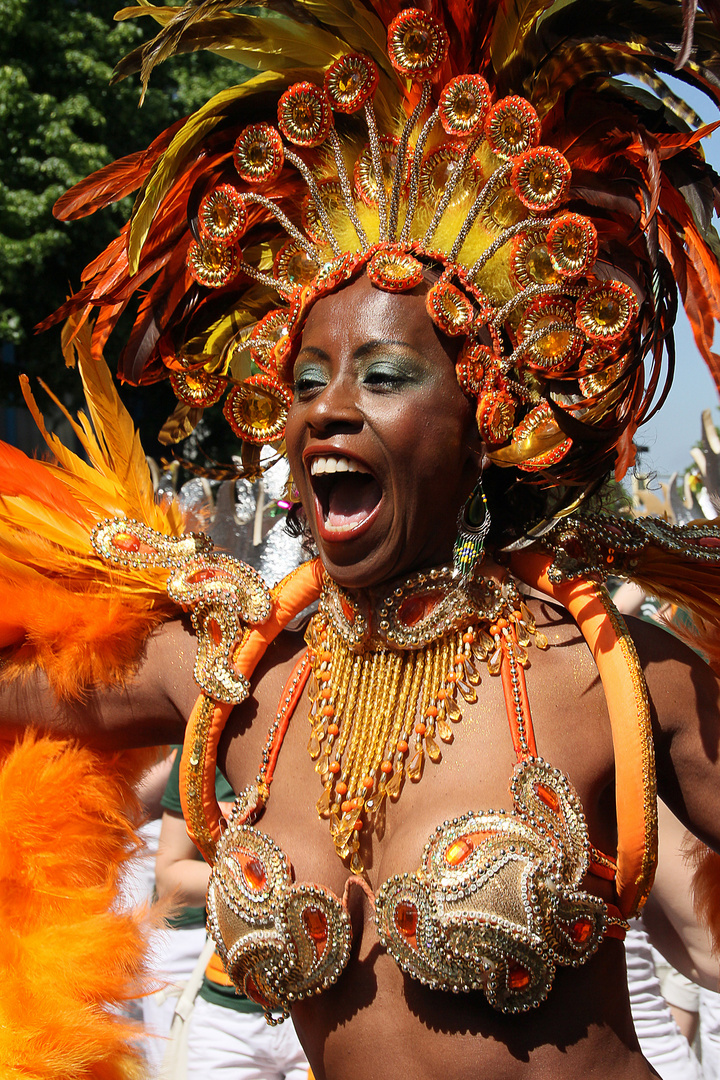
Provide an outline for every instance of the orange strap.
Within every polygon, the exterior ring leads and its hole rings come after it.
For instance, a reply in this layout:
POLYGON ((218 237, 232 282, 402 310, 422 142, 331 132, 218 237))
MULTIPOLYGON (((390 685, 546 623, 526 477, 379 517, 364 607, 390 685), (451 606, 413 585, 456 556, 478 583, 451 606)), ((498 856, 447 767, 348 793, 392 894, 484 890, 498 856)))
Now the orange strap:
POLYGON ((624 622, 612 604, 604 587, 587 580, 572 581, 556 585, 549 580, 547 572, 552 560, 550 556, 521 552, 511 558, 512 570, 530 586, 546 594, 566 608, 579 627, 593 655, 604 689, 611 726, 615 762, 618 844, 616 885, 620 911, 628 918, 641 909, 651 888, 657 859, 657 816, 654 754, 647 687, 634 645, 624 622))
MULTIPOLYGON (((523 667, 510 657, 510 644, 504 639, 501 644, 502 652, 501 677, 509 724, 514 748, 518 761, 537 756, 537 750, 523 667)), ((513 641, 517 641, 516 631, 510 630, 513 641)))
MULTIPOLYGON (((180 767, 180 793, 183 812, 189 834, 205 859, 213 864, 216 845, 221 835, 221 814, 215 794, 215 774, 219 741, 229 716, 235 706, 231 703, 219 703, 202 692, 193 709, 186 730, 180 767)), ((273 605, 270 616, 264 624, 246 630, 235 652, 232 663, 236 671, 250 679, 268 647, 291 620, 319 597, 322 587, 323 568, 317 559, 302 565, 286 577, 272 592, 273 605)))

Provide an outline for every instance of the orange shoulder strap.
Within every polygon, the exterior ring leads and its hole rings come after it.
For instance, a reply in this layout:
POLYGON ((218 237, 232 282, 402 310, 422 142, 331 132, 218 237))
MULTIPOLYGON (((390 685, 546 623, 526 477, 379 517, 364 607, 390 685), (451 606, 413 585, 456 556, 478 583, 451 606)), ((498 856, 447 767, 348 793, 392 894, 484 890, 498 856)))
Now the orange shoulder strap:
POLYGON ((554 599, 567 609, 579 627, 593 655, 604 688, 611 725, 615 761, 618 846, 616 883, 619 909, 626 918, 642 909, 651 887, 657 859, 657 817, 655 763, 647 688, 635 647, 623 619, 614 607, 604 587, 588 580, 571 581, 557 585, 551 582, 547 573, 551 560, 549 556, 523 552, 512 557, 512 570, 527 584, 554 599))
MULTIPOLYGON (((186 727, 180 770, 180 797, 188 833, 208 863, 214 862, 215 847, 221 835, 220 822, 221 816, 215 794, 215 778, 218 744, 226 722, 235 705, 215 700, 205 693, 200 693, 186 727)), ((320 596, 323 572, 321 562, 317 559, 302 565, 282 580, 272 592, 272 608, 270 616, 265 623, 245 630, 236 648, 233 660, 234 669, 249 679, 270 644, 293 618, 320 596)))

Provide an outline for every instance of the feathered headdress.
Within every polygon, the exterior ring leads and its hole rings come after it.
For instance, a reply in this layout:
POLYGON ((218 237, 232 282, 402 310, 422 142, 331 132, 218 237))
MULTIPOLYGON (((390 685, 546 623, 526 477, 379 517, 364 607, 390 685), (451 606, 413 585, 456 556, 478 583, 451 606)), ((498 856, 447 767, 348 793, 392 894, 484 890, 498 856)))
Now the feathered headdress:
POLYGON ((120 378, 142 384, 169 377, 180 402, 160 436, 169 443, 189 434, 205 408, 225 398, 224 413, 246 447, 282 442, 294 348, 313 300, 365 269, 377 287, 401 291, 429 278, 428 311, 441 330, 464 339, 457 369, 462 388, 477 401, 478 427, 496 465, 517 468, 519 477, 562 492, 552 512, 576 502, 613 469, 619 478, 633 461, 633 433, 665 397, 673 367, 672 329, 679 290, 699 347, 718 383, 720 359, 712 350, 714 323, 720 312, 720 242, 711 223, 718 178, 703 158, 700 141, 709 131, 662 80, 674 75, 720 102, 718 3, 592 0, 434 0, 424 12, 381 0, 295 0, 259 11, 219 0, 188 1, 181 9, 139 1, 116 18, 150 15, 163 29, 118 65, 117 78, 139 71, 145 85, 154 66, 174 53, 209 48, 258 72, 158 137, 148 150, 116 162, 77 185, 55 205, 58 218, 76 219, 137 189, 132 217, 119 237, 84 270, 82 288, 52 319, 74 314, 80 325, 97 311, 91 345, 98 356, 124 308, 135 304, 135 322, 120 359, 120 378))

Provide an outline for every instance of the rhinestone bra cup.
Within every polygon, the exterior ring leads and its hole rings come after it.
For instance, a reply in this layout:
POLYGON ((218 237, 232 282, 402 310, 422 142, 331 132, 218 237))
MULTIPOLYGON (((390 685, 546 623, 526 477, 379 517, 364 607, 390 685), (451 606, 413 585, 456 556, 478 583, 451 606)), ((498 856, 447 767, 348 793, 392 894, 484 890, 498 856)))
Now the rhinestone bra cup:
POLYGON ((207 902, 208 926, 230 978, 239 989, 266 1009, 266 1018, 273 1023, 269 1010, 279 1010, 284 1018, 293 1002, 324 989, 336 981, 347 963, 352 938, 348 912, 333 894, 321 886, 293 883, 290 862, 278 846, 264 833, 246 824, 259 802, 257 790, 250 787, 238 797, 217 850, 217 856, 208 887, 207 902))
MULTIPOLYGON (((520 1012, 541 1004, 551 988, 557 965, 578 966, 589 958, 602 940, 606 921, 605 903, 579 888, 588 867, 589 838, 580 802, 566 776, 537 757, 516 764, 511 781, 514 812, 474 812, 441 824, 427 844, 419 871, 390 878, 381 888, 375 904, 378 935, 401 968, 431 988, 459 991, 482 989, 491 1005, 504 1012, 520 1012)), ((286 1014, 293 1001, 318 992, 337 981, 348 959, 351 942, 350 918, 340 900, 321 886, 294 883, 287 858, 270 838, 248 824, 256 801, 250 788, 238 800, 221 841, 208 892, 209 927, 231 978, 250 998, 286 1014)))

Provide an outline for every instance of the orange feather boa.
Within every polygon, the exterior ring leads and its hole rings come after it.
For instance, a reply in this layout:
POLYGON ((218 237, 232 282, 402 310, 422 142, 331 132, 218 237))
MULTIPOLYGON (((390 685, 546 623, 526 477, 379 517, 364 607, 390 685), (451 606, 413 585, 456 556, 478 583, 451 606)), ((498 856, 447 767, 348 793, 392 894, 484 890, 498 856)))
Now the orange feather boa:
POLYGON ((140 1028, 118 1011, 122 1005, 150 988, 144 965, 147 933, 153 921, 147 911, 123 908, 118 899, 128 862, 141 846, 135 827, 141 813, 132 785, 157 751, 105 755, 61 740, 28 736, 13 747, 3 744, 0 772, 0 1075, 7 1080, 138 1080, 144 1073, 138 1042, 140 1028))

